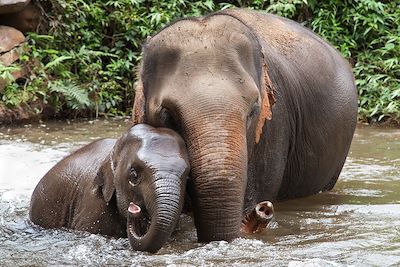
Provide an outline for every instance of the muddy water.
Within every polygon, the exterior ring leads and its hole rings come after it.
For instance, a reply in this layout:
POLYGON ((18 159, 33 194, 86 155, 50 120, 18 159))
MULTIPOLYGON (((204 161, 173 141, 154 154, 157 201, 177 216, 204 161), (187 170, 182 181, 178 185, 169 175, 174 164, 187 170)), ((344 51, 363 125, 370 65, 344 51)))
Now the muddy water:
POLYGON ((55 122, 0 129, 0 266, 44 265, 70 265, 103 266, 107 265, 128 266, 289 266, 400 266, 400 130, 363 127, 357 129, 355 137, 348 160, 337 184, 331 192, 323 193, 312 197, 275 204, 276 216, 268 231, 257 236, 238 239, 230 243, 225 242, 197 243, 195 231, 190 217, 182 216, 179 228, 164 247, 155 255, 130 250, 127 239, 116 239, 85 233, 60 230, 43 230, 29 223, 28 219, 28 211, 30 196, 37 182, 54 164, 70 152, 82 145, 101 137, 116 137, 128 127, 126 121, 109 121, 55 122))

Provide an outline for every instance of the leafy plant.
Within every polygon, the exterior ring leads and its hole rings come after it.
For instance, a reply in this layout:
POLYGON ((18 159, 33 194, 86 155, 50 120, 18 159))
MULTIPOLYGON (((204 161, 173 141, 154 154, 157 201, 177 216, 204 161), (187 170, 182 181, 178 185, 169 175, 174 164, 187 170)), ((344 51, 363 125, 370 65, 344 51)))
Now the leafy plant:
POLYGON ((353 66, 359 93, 359 116, 361 120, 371 122, 375 121, 396 120, 400 122, 400 64, 400 5, 395 1, 359 0, 352 1, 329 0, 325 1, 309 0, 273 0, 199 1, 177 0, 164 1, 144 0, 96 0, 90 1, 52 0, 53 10, 47 14, 50 26, 46 34, 32 33, 28 35, 28 45, 20 60, 29 69, 30 74, 25 81, 15 81, 9 76, 15 66, 5 68, 0 66, 0 78, 10 80, 9 85, 0 93, 0 97, 6 105, 12 106, 39 101, 54 108, 58 114, 75 115, 80 111, 89 110, 93 116, 109 116, 130 114, 133 103, 133 89, 136 77, 134 70, 141 58, 141 45, 146 38, 177 18, 189 16, 197 16, 217 10, 235 7, 245 7, 263 10, 296 20, 314 31, 333 44, 350 62, 353 66))
POLYGON ((315 15, 311 24, 312 29, 335 45, 354 65, 354 72, 359 95, 359 118, 366 122, 382 121, 390 119, 400 123, 400 100, 399 96, 400 84, 400 67, 399 63, 400 57, 400 12, 398 3, 391 1, 387 2, 371 0, 345 1, 338 1, 330 0, 318 5, 313 11, 315 15))
POLYGON ((55 92, 60 93, 66 98, 67 102, 68 105, 73 109, 81 109, 88 108, 90 105, 90 101, 87 92, 72 82, 67 80, 62 80, 64 81, 60 81, 50 82, 49 85, 50 92, 55 92))

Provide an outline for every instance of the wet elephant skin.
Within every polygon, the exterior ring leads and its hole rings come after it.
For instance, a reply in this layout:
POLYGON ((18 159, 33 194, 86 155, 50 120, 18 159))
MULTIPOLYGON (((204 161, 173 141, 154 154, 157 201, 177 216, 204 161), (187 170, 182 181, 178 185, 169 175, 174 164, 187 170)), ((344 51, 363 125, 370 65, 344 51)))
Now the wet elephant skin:
POLYGON ((356 125, 357 109, 357 95, 353 76, 350 66, 333 47, 316 35, 296 22, 271 14, 243 9, 232 9, 213 13, 204 17, 183 19, 172 23, 147 40, 143 49, 143 56, 133 112, 133 121, 174 129, 184 138, 188 151, 191 167, 191 178, 187 183, 193 206, 198 241, 231 240, 239 236, 242 219, 253 210, 257 203, 267 200, 273 201, 308 196, 333 187, 341 171, 347 155, 356 125))
POLYGON ((46 228, 68 228, 117 237, 126 237, 128 231, 128 238, 133 249, 154 252, 158 251, 170 236, 177 223, 182 210, 189 166, 185 144, 179 135, 169 129, 157 128, 146 125, 136 125, 130 129, 118 139, 102 139, 86 145, 65 158, 55 165, 39 182, 32 195, 29 214, 32 222, 46 228), (131 212, 140 223, 130 219, 131 212))

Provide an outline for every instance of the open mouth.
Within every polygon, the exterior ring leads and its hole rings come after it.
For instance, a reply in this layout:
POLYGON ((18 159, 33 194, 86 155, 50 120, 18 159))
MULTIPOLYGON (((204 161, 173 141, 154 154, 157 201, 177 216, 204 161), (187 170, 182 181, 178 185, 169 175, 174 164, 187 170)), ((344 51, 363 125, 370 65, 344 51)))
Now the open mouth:
POLYGON ((145 208, 143 209, 135 203, 131 202, 128 208, 128 212, 127 221, 129 234, 135 238, 138 239, 142 238, 147 232, 150 226, 151 219, 148 213, 145 208))

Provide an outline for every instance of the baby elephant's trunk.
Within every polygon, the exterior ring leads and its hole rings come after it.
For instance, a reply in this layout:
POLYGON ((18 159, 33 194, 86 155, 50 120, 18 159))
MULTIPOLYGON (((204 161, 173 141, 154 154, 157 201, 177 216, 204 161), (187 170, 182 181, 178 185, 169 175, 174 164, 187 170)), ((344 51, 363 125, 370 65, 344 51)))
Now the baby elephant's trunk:
POLYGON ((186 179, 182 179, 174 174, 168 173, 159 173, 156 177, 151 189, 144 193, 145 195, 146 208, 151 219, 149 227, 146 233, 142 237, 135 232, 134 224, 131 222, 135 220, 136 213, 139 217, 140 209, 137 210, 131 205, 128 212, 128 236, 131 247, 135 250, 144 251, 155 253, 161 248, 171 235, 179 219, 182 209, 184 200, 186 183, 186 179), (146 196, 147 194, 151 196, 146 196))

